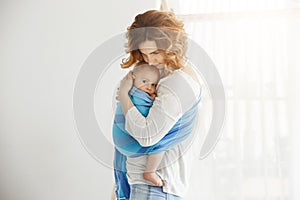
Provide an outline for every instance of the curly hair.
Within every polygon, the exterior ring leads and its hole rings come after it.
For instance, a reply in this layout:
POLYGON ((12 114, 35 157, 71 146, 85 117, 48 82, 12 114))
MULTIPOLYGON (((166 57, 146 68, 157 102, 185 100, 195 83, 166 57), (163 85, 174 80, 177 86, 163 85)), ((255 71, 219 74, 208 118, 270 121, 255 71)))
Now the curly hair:
POLYGON ((141 53, 139 49, 139 45, 146 40, 151 41, 155 41, 158 49, 164 57, 164 61, 166 65, 170 68, 175 69, 179 69, 183 67, 187 45, 187 36, 185 31, 183 22, 177 19, 174 13, 170 12, 160 11, 154 10, 150 10, 142 14, 137 15, 133 23, 127 29, 126 37, 128 41, 127 40, 126 47, 126 53, 129 53, 129 57, 127 59, 123 59, 121 66, 123 68, 127 68, 139 62, 143 62, 144 60, 141 53))

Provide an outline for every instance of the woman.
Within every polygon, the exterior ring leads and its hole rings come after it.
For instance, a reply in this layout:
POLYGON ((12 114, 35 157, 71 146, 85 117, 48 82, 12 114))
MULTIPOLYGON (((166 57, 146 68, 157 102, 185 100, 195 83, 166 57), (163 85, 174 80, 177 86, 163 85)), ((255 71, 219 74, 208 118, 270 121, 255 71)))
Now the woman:
MULTIPOLYGON (((146 118, 139 112, 130 99, 128 93, 132 86, 133 82, 132 72, 128 73, 121 82, 119 90, 119 98, 125 118, 126 130, 143 146, 150 146, 154 145, 164 138, 172 128, 196 103, 199 99, 201 90, 197 76, 191 67, 187 65, 185 60, 186 44, 187 39, 183 23, 177 19, 173 13, 151 10, 141 14, 137 15, 133 23, 128 29, 127 36, 128 42, 127 46, 129 55, 128 59, 123 61, 122 67, 127 68, 139 62, 145 62, 159 69, 162 77, 157 87, 157 96, 146 118)), ((187 139, 165 152, 160 168, 157 173, 163 181, 164 185, 161 187, 154 186, 143 178, 147 160, 147 156, 128 157, 126 165, 127 171, 127 175, 130 186, 130 200, 140 200, 181 199, 186 192, 191 165, 191 153, 188 148, 192 138, 192 133, 187 139)))

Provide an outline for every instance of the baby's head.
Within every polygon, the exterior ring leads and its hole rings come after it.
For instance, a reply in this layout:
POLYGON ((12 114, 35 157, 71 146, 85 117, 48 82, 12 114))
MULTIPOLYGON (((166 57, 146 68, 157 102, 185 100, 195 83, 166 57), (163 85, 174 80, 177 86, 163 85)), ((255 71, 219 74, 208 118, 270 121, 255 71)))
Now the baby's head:
POLYGON ((148 64, 142 63, 137 65, 136 65, 133 70, 133 76, 134 80, 133 81, 133 85, 137 88, 149 94, 150 96, 156 92, 156 87, 159 80, 160 76, 159 70, 155 67, 148 64))

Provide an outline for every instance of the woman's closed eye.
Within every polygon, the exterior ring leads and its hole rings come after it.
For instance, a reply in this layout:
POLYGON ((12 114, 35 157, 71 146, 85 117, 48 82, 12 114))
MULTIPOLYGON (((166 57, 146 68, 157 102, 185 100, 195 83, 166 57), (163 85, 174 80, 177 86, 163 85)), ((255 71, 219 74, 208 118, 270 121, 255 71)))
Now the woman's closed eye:
MULTIPOLYGON (((156 50, 158 51, 151 52, 149 55, 155 55, 160 54, 160 51, 156 50)), ((147 55, 141 52, 141 54, 144 58, 148 58, 148 55, 147 55)))

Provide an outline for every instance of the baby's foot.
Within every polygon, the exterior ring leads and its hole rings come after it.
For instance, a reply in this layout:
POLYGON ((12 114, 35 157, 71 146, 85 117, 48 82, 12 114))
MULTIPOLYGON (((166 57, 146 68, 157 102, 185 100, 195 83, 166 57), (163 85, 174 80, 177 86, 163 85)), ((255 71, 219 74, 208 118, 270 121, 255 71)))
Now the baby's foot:
POLYGON ((144 179, 145 179, 151 182, 155 185, 158 186, 162 186, 164 185, 162 179, 154 172, 144 172, 143 175, 144 179))

